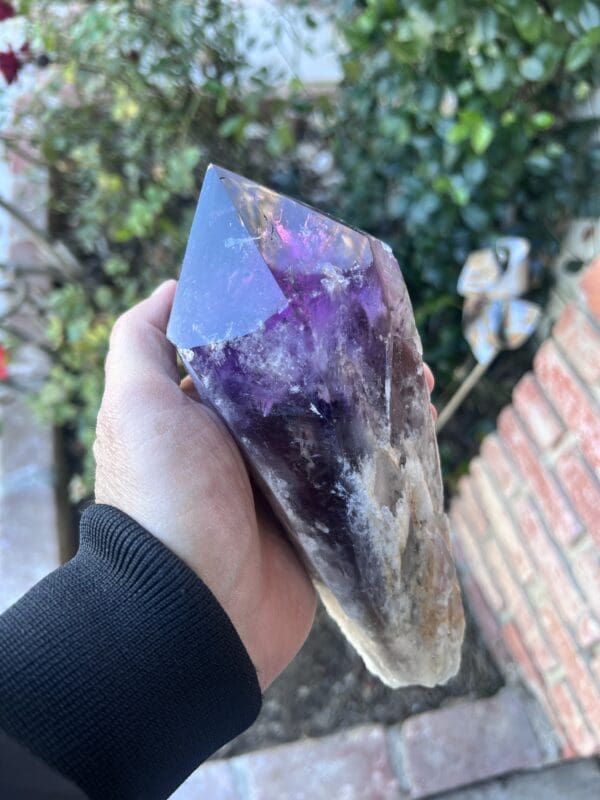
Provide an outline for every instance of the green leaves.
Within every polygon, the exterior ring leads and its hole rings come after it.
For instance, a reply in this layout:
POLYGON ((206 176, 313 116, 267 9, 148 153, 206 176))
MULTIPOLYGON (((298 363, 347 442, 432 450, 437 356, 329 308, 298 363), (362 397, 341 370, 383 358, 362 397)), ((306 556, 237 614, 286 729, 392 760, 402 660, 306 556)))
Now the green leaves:
POLYGON ((565 64, 566 69, 570 72, 576 72, 592 60, 594 54, 598 55, 600 44, 600 26, 590 29, 586 34, 570 45, 566 53, 565 64))
MULTIPOLYGON (((446 0, 346 0, 336 22, 344 39, 342 85, 324 97, 309 94, 297 79, 281 94, 273 70, 253 67, 240 43, 247 40, 243 4, 186 0, 156 0, 152 3, 83 3, 73 9, 72 24, 66 28, 55 3, 38 0, 32 35, 56 66, 55 75, 26 111, 38 119, 42 151, 52 167, 52 221, 88 269, 80 286, 61 286, 47 314, 56 360, 43 396, 47 415, 71 427, 81 449, 90 442, 102 385, 102 362, 111 321, 163 279, 178 273, 204 167, 212 159, 310 200, 391 243, 403 267, 427 352, 442 384, 451 380, 465 354, 455 280, 467 253, 502 233, 520 233, 533 239, 535 252, 546 258, 551 250, 555 223, 575 214, 581 202, 589 212, 598 156, 590 145, 592 124, 568 118, 572 103, 587 100, 596 84, 600 43, 600 10, 595 0, 497 0, 493 3, 446 0), (334 153, 335 166, 320 177, 318 153, 334 153), (71 94, 78 97, 76 107, 69 106, 71 94)), ((89 486, 93 460, 85 460, 89 486)))
POLYGON ((535 0, 522 0, 515 11, 514 22, 516 29, 521 37, 528 43, 537 43, 540 39, 543 28, 543 11, 535 0))
POLYGON ((508 76, 507 66, 502 60, 495 60, 484 63, 482 66, 474 68, 474 73, 476 84, 483 92, 490 93, 499 90, 504 84, 508 76))
POLYGON ((534 127, 538 129, 546 129, 552 127, 555 121, 555 117, 552 113, 545 111, 541 111, 532 115, 531 122, 534 127))
POLYGON ((494 137, 494 126, 477 111, 468 109, 459 113, 459 120, 448 132, 447 137, 448 141, 453 144, 458 144, 468 139, 472 149, 477 155, 483 154, 490 145, 494 137))
POLYGON ((520 71, 522 76, 527 80, 533 82, 540 82, 545 81, 551 78, 555 72, 561 60, 563 53, 563 48, 558 45, 549 42, 545 42, 538 45, 530 56, 522 60, 520 64, 520 71))

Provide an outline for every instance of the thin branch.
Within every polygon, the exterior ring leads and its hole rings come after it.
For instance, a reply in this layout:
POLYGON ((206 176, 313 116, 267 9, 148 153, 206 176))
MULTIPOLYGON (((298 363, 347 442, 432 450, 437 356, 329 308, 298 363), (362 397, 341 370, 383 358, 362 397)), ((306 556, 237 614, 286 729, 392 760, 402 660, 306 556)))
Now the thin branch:
POLYGON ((485 364, 477 363, 473 369, 461 384, 458 389, 441 411, 437 419, 435 427, 437 434, 441 431, 457 410, 469 393, 483 376, 490 364, 485 364))
POLYGON ((32 334, 0 321, 0 330, 7 334, 14 339, 23 344, 32 344, 39 350, 53 357, 55 356, 54 350, 49 346, 40 341, 39 338, 32 334))
POLYGON ((27 229, 43 252, 59 269, 62 277, 73 278, 84 271, 80 262, 62 242, 53 242, 44 231, 32 223, 18 208, 8 201, 0 197, 0 208, 3 209, 27 229))
POLYGON ((58 270, 55 264, 46 263, 33 265, 29 264, 16 264, 0 263, 0 274, 4 273, 11 277, 15 278, 33 276, 54 276, 58 278, 63 276, 62 271, 58 270))
POLYGON ((14 297, 11 303, 0 315, 0 326, 3 321, 8 319, 21 309, 27 299, 27 288, 23 285, 18 285, 13 292, 14 297))
POLYGON ((32 164, 36 166, 47 168, 48 164, 30 153, 22 149, 19 145, 15 144, 15 139, 0 134, 0 138, 4 143, 5 147, 15 153, 20 157, 32 164))
POLYGON ((20 131, 18 137, 15 135, 11 135, 10 133, 0 132, 0 140, 9 143, 16 141, 26 141, 32 144, 37 146, 39 140, 33 137, 28 137, 24 135, 22 131, 20 131))

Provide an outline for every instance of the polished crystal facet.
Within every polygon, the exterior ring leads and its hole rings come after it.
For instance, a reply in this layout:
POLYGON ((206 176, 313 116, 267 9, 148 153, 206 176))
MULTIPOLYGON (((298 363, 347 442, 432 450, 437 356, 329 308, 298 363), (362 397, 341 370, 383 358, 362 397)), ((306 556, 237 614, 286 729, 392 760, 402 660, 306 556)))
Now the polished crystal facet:
POLYGON ((306 564, 326 607, 372 671, 393 687, 413 683, 432 685, 450 678, 458 670, 464 622, 443 504, 439 463, 417 331, 408 295, 397 263, 387 246, 310 208, 214 165, 206 174, 181 273, 168 331, 203 400, 212 405, 227 423, 259 484, 306 564))

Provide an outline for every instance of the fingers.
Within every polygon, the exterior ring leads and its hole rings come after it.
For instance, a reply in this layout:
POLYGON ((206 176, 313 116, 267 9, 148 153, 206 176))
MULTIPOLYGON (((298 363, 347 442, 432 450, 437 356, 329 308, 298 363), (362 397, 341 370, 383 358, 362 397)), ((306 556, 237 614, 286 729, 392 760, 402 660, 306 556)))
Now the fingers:
POLYGON ((429 366, 425 362, 423 365, 425 378, 429 392, 432 392, 435 384, 435 380, 432 372, 429 366))
POLYGON ((188 375, 181 381, 180 385, 180 389, 191 399, 197 402, 202 402, 191 377, 188 375))
POLYGON ((135 306, 119 317, 113 328, 106 363, 106 391, 133 383, 137 385, 147 382, 159 385, 164 381, 179 383, 177 370, 175 349, 166 339, 166 329, 176 287, 176 281, 171 280, 162 284, 152 295, 135 306))
MULTIPOLYGON (((433 374, 429 366, 425 362, 423 365, 425 378, 428 390, 430 394, 433 390, 435 383, 435 379, 433 374)), ((430 404, 432 416, 434 421, 437 419, 438 414, 437 410, 433 404, 430 404)))

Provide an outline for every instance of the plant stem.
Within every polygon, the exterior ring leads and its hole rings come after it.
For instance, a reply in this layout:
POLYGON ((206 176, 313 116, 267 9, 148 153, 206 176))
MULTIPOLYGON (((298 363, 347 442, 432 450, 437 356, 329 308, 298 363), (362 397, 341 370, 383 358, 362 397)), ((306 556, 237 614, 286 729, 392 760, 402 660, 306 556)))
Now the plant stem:
POLYGON ((63 278, 73 278, 84 271, 82 265, 66 246, 61 243, 53 242, 44 231, 33 224, 18 208, 8 201, 0 197, 0 207, 26 228, 42 251, 59 269, 63 278))
POLYGON ((437 433, 439 433, 457 410, 466 397, 482 377, 490 365, 478 363, 468 375, 455 393, 441 411, 437 419, 435 428, 437 433))

